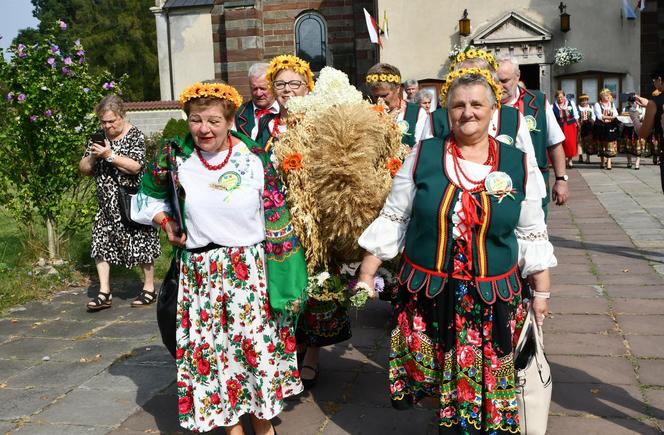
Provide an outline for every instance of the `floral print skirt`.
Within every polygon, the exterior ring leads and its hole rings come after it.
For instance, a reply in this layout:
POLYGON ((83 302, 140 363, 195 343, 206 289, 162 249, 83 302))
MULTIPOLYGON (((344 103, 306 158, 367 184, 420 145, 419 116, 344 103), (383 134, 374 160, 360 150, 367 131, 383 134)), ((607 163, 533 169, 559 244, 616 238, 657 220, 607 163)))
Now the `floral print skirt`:
POLYGON ((431 299, 420 293, 411 293, 402 287, 394 300, 396 323, 391 335, 389 362, 390 391, 394 407, 401 408, 407 403, 416 402, 425 397, 433 397, 439 401, 439 434, 515 434, 520 432, 516 395, 513 351, 526 315, 521 296, 517 294, 509 303, 498 300, 492 305, 487 304, 480 298, 473 282, 451 279, 441 293, 431 299))
POLYGON ((300 316, 296 333, 297 335, 297 342, 308 346, 319 347, 331 345, 347 340, 352 337, 350 319, 347 306, 336 301, 321 301, 311 298, 307 302, 304 313, 300 316))
POLYGON ((249 247, 223 247, 200 253, 182 252, 177 317, 177 351, 176 355, 179 417, 181 426, 189 430, 201 432, 238 423, 241 415, 249 413, 263 419, 271 419, 283 409, 283 398, 302 392, 296 358, 296 345, 292 323, 283 318, 275 318, 270 308, 266 285, 263 246, 257 245, 249 247))

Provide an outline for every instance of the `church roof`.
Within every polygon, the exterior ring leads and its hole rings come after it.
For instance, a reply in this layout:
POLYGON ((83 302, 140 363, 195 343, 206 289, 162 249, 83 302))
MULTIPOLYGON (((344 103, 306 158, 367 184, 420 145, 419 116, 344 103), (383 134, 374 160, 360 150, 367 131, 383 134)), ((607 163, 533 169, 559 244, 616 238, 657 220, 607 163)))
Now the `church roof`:
POLYGON ((168 0, 163 7, 165 9, 184 8, 189 7, 210 6, 214 6, 214 0, 168 0))

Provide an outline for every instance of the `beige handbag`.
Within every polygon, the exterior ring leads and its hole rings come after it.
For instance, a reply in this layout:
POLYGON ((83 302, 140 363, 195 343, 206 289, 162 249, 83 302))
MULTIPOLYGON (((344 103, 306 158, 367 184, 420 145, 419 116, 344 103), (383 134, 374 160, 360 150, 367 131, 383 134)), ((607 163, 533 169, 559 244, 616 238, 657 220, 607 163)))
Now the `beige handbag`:
POLYGON ((535 315, 531 308, 528 313, 515 350, 516 386, 520 421, 521 433, 525 435, 542 435, 546 433, 552 390, 552 382, 549 364, 544 353, 542 329, 536 324, 535 315))

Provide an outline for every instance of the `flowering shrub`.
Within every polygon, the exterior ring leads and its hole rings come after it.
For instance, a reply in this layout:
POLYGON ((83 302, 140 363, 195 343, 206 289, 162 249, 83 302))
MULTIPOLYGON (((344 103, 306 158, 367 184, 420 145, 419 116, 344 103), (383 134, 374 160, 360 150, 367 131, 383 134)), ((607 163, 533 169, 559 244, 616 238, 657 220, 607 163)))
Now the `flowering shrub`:
POLYGON ((67 24, 59 19, 41 38, 37 44, 29 46, 20 43, 12 45, 7 51, 12 55, 8 61, 0 48, 0 105, 3 115, 0 119, 0 203, 5 204, 21 224, 43 227, 43 221, 34 221, 37 216, 46 221, 49 232, 49 255, 54 258, 57 249, 56 242, 68 231, 90 220, 94 209, 89 190, 90 184, 82 182, 78 170, 78 163, 83 154, 87 138, 99 126, 92 113, 95 105, 106 93, 119 91, 119 84, 106 72, 94 75, 89 72, 84 47, 67 33, 67 24))
POLYGON ((557 49, 555 53, 555 64, 562 67, 574 64, 580 62, 583 58, 582 54, 577 48, 565 46, 557 49))

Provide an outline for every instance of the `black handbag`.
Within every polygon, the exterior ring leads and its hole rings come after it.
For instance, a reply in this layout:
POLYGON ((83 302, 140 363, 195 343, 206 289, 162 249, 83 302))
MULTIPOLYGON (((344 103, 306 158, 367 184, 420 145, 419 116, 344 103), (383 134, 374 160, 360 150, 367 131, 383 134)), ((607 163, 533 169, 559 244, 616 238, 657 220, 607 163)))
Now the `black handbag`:
POLYGON ((131 187, 120 184, 117 172, 112 170, 112 176, 118 186, 117 195, 117 200, 121 221, 125 226, 136 229, 152 229, 151 226, 140 224, 131 219, 131 207, 132 197, 138 193, 138 187, 131 187))
POLYGON ((172 356, 176 358, 177 305, 179 282, 179 276, 180 264, 179 262, 180 250, 175 250, 169 269, 161 285, 157 301, 157 321, 163 343, 172 356))

